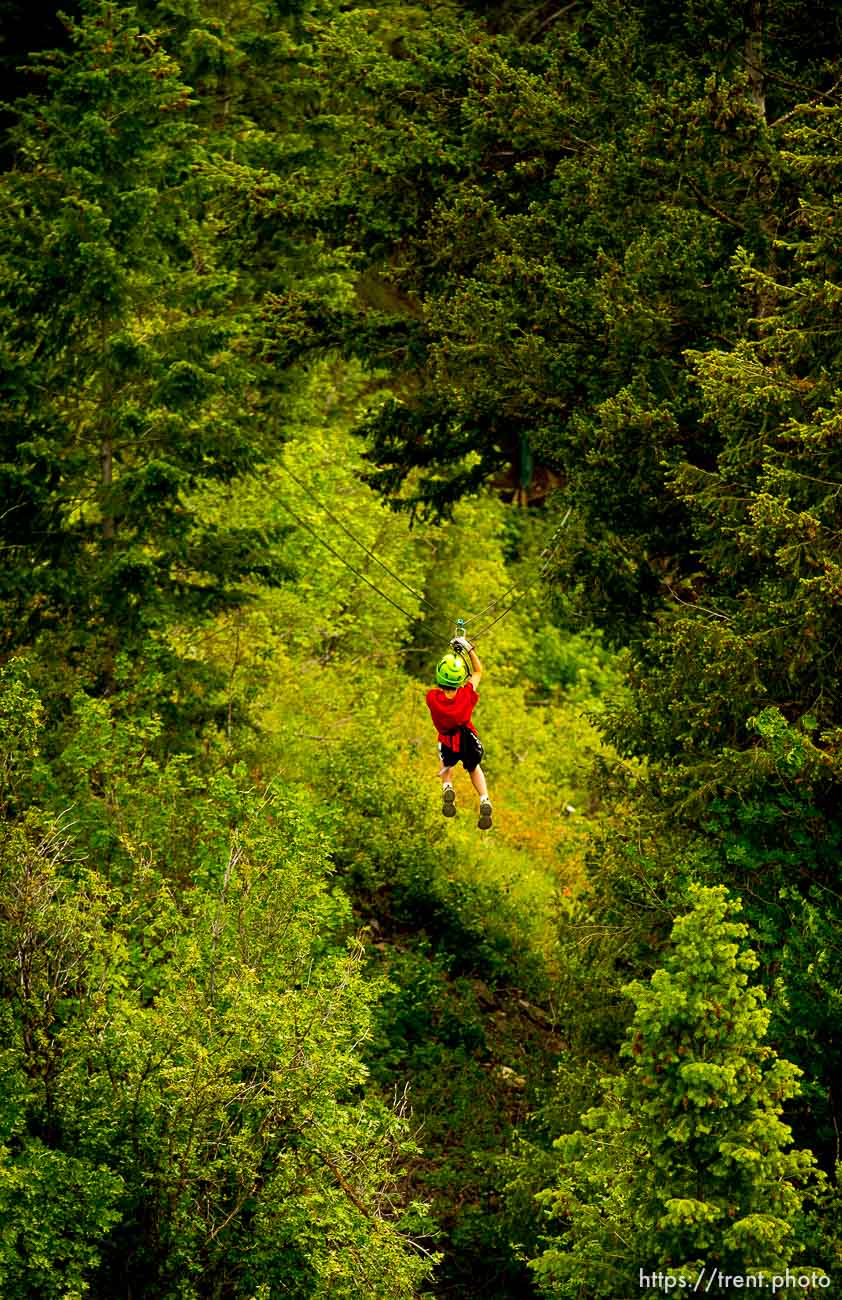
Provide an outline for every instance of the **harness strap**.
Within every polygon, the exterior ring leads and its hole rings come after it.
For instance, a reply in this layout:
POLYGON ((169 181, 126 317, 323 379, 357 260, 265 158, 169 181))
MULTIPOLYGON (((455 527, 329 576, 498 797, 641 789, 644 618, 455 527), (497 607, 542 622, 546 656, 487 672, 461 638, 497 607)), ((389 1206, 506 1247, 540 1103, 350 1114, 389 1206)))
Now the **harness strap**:
POLYGON ((461 744, 461 738, 462 726, 454 730, 446 731, 439 731, 439 738, 446 738, 449 747, 455 753, 460 752, 461 744))

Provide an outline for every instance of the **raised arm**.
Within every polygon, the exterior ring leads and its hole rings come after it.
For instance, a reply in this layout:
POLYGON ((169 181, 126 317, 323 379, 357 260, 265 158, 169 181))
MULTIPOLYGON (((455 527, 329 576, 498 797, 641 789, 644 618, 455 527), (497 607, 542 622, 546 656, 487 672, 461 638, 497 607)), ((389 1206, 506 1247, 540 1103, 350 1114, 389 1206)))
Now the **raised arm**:
POLYGON ((472 646, 469 651, 469 655, 473 671, 469 679, 475 689, 478 687, 483 671, 481 661, 472 646))
POLYGON ((457 638, 451 643, 453 647, 469 657, 471 665, 473 671, 468 679, 476 689, 482 676, 483 670, 482 664, 472 645, 464 638, 457 638))

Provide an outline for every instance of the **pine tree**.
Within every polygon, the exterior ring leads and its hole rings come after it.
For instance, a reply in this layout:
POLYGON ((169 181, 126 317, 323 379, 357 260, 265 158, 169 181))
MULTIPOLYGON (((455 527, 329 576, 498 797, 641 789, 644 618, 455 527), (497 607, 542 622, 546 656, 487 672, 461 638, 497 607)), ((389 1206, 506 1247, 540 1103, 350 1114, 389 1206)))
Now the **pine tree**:
POLYGON ((534 1266, 549 1295, 581 1295, 615 1297, 637 1294, 639 1265, 695 1279, 704 1264, 732 1275, 782 1270, 798 1251, 797 1229, 804 1192, 814 1161, 810 1152, 789 1149, 793 1135, 781 1116, 784 1103, 798 1092, 799 1069, 778 1056, 766 1040, 770 1017, 763 991, 749 982, 759 960, 746 944, 748 926, 736 919, 742 905, 721 888, 691 888, 692 911, 676 920, 662 965, 647 982, 635 981, 624 990, 636 1007, 621 1053, 630 1062, 626 1073, 607 1082, 603 1104, 582 1117, 586 1128, 558 1140, 563 1162, 560 1184, 542 1197, 552 1213, 565 1222, 565 1229, 534 1266))
POLYGON ((366 425, 377 486, 412 507, 440 513, 490 479, 523 501, 561 481, 583 529, 569 533, 580 606, 624 640, 659 606, 693 548, 687 511, 667 486, 670 470, 689 453, 702 461, 716 454, 684 352, 739 337, 751 309, 740 298, 730 260, 740 244, 768 264, 782 214, 795 199, 781 153, 780 123, 807 87, 819 94, 839 43, 833 5, 816 6, 808 32, 789 0, 757 4, 690 6, 602 1, 553 13, 509 4, 489 14, 466 5, 356 7, 323 21, 316 40, 320 62, 342 71, 322 88, 321 129, 336 129, 334 173, 323 183, 312 213, 327 237, 351 250, 358 272, 358 299, 339 310, 312 284, 277 296, 270 321, 280 357, 293 358, 330 346, 354 353, 391 381, 392 398, 375 406, 366 425))
POLYGON ((204 484, 226 482, 260 461, 263 438, 250 420, 255 372, 246 322, 236 312, 233 275, 217 265, 197 128, 189 120, 194 99, 156 33, 140 27, 133 10, 104 2, 89 3, 80 22, 70 24, 70 50, 41 55, 31 67, 45 87, 17 105, 15 166, 2 180, 2 296, 0 300, 4 404, 0 430, 4 544, 13 562, 0 581, 6 651, 45 635, 73 661, 85 657, 88 679, 110 681, 115 656, 175 620, 206 613, 238 597, 236 581, 248 572, 272 576, 263 538, 250 531, 207 528, 195 510, 196 493, 204 484))
POLYGON ((779 225, 774 268, 741 249, 734 264, 752 320, 732 346, 688 353, 699 392, 709 453, 689 453, 668 475, 668 488, 680 499, 691 521, 694 551, 671 582, 674 599, 650 631, 633 670, 630 706, 616 713, 608 733, 625 754, 646 754, 663 817, 694 842, 699 870, 721 879, 722 859, 775 963, 774 1025, 814 1089, 809 1118, 823 1162, 833 1162, 838 1115, 833 1083, 840 1069, 838 991, 842 977, 835 933, 839 925, 838 862, 841 833, 838 663, 842 647, 839 599, 842 553, 838 524, 840 403, 838 395, 840 271, 836 174, 831 162, 842 142, 842 115, 837 107, 804 103, 780 127, 788 185, 798 195, 788 219, 779 225))

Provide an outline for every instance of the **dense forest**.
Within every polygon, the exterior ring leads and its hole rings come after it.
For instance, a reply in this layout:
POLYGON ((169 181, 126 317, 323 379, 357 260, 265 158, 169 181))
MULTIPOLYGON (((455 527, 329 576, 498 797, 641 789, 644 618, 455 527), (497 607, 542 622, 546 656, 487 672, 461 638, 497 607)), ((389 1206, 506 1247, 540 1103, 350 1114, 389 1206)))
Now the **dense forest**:
POLYGON ((842 9, 832 0, 610 0, 382 3, 302 0, 4 3, 0 7, 3 142, 0 157, 0 1015, 0 1297, 11 1300, 278 1300, 282 1297, 632 1300, 648 1292, 835 1294, 842 1280, 842 689, 842 386, 842 9), (495 822, 483 832, 467 774, 456 772, 457 816, 443 818, 427 689, 461 619, 484 664, 476 714, 495 822))

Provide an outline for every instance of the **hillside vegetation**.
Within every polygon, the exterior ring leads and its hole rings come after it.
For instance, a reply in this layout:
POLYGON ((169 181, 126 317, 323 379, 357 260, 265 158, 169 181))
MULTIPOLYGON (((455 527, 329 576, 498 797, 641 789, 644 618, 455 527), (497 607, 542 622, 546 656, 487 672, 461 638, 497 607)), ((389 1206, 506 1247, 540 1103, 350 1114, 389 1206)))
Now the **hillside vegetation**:
POLYGON ((63 16, 7 4, 0 58, 10 88, 0 186, 0 612, 0 1294, 9 1300, 277 1300, 281 1297, 540 1297, 633 1300, 647 1290, 834 1293, 842 1275, 839 1194, 842 774, 839 326, 842 26, 836 4, 746 3, 350 4, 311 0, 119 5, 86 0, 63 16), (423 696, 461 618, 485 665, 476 713, 495 824, 480 832, 468 775, 457 771, 457 817, 442 818, 434 732, 423 696))

